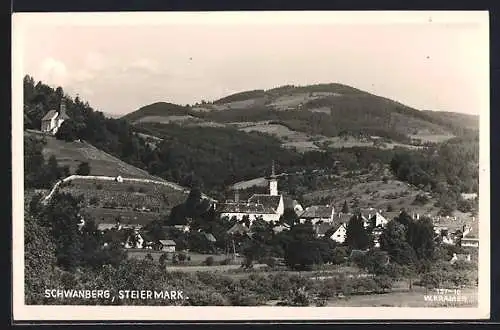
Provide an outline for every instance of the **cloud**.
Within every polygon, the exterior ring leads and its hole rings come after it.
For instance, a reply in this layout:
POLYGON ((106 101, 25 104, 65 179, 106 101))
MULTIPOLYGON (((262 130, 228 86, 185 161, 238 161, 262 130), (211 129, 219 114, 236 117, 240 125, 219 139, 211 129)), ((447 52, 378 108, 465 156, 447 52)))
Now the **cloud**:
POLYGON ((151 72, 156 72, 159 70, 159 66, 157 62, 153 60, 145 58, 141 58, 136 60, 132 62, 130 66, 131 68, 140 69, 151 72))
POLYGON ((92 71, 100 71, 106 68, 106 60, 104 56, 101 53, 97 52, 90 52, 86 54, 84 61, 84 67, 92 71))
POLYGON ((45 58, 42 62, 40 66, 39 71, 40 80, 50 82, 54 84, 60 85, 64 85, 68 82, 69 78, 68 70, 65 64, 61 61, 51 57, 45 58))

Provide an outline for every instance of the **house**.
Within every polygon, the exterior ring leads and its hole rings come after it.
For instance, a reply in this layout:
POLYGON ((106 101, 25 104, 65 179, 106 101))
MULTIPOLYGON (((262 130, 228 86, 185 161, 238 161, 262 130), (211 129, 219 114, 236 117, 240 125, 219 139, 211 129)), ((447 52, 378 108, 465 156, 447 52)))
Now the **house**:
POLYGON ((143 248, 144 240, 137 229, 135 229, 133 234, 130 235, 127 239, 125 243, 125 248, 134 248, 141 249, 143 248))
POLYGON ((222 206, 221 213, 221 217, 227 217, 231 220, 234 216, 238 221, 248 217, 251 222, 257 219, 261 219, 267 222, 278 222, 284 211, 284 202, 283 195, 278 194, 277 176, 276 176, 273 163, 271 176, 268 178, 269 184, 269 194, 254 194, 246 201, 240 201, 238 190, 235 191, 235 197, 234 201, 226 201, 222 206))
POLYGON ((375 214, 370 217, 369 215, 369 220, 371 224, 374 228, 378 227, 382 227, 383 228, 387 225, 388 221, 387 219, 378 212, 375 213, 375 214))
POLYGON ((161 246, 160 250, 166 252, 175 252, 176 244, 173 240, 159 240, 160 246, 161 246))
POLYGON ((187 225, 182 225, 183 224, 179 225, 174 225, 173 227, 178 230, 182 232, 186 232, 185 233, 190 231, 190 226, 186 224, 187 225))
POLYGON ((97 225, 97 230, 99 231, 103 231, 115 229, 117 228, 116 225, 117 224, 107 223, 101 223, 97 225))
POLYGON ((304 223, 309 220, 312 224, 316 224, 318 222, 323 222, 332 223, 335 213, 334 207, 329 205, 315 205, 307 207, 299 216, 300 223, 304 223))
POLYGON ((41 120, 41 131, 51 134, 55 134, 61 126, 64 121, 71 118, 66 114, 66 110, 64 101, 61 101, 60 107, 59 111, 55 110, 49 110, 41 120))
POLYGON ((460 242, 461 247, 469 247, 478 248, 479 246, 479 240, 480 239, 476 238, 464 237, 466 238, 462 238, 460 242))
POLYGON ((324 235, 326 236, 340 244, 344 243, 346 239, 347 229, 347 227, 345 223, 339 223, 335 225, 324 235))
POLYGON ((453 257, 451 258, 450 263, 453 264, 459 261, 471 262, 471 254, 461 254, 453 253, 453 257))
POLYGON ((472 200, 477 198, 478 196, 478 194, 476 193, 461 193, 461 197, 465 200, 472 200))
POLYGON ((284 208, 287 209, 292 209, 298 215, 302 213, 303 212, 303 208, 298 201, 293 199, 289 197, 284 197, 284 208))
POLYGON ((320 237, 325 237, 325 234, 332 230, 333 226, 334 228, 333 224, 326 222, 320 222, 313 225, 314 226, 314 230, 316 234, 317 237, 322 238, 320 237))
POLYGON ((479 246, 479 241, 477 229, 478 229, 477 226, 471 226, 469 227, 467 226, 462 227, 464 228, 463 235, 460 241, 461 248, 462 247, 469 247, 478 248, 479 246))

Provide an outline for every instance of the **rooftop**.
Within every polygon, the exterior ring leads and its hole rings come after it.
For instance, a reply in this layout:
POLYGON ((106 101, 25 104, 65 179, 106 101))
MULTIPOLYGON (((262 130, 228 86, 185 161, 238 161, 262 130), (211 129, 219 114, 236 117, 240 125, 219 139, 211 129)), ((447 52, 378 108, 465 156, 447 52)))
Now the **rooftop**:
POLYGON ((221 213, 242 213, 265 214, 275 214, 275 209, 268 207, 266 207, 262 204, 243 202, 227 202, 222 205, 221 213))
POLYGON ((250 203, 254 203, 261 204, 266 208, 270 208, 274 210, 278 208, 280 200, 281 200, 282 196, 280 195, 275 196, 271 195, 259 194, 254 194, 249 198, 248 202, 250 203))
POLYGON ((307 207, 299 216, 302 218, 330 218, 332 215, 335 207, 331 206, 315 205, 313 206, 307 207))
POLYGON ((159 242, 163 245, 169 246, 174 245, 176 245, 175 241, 171 240, 159 240, 159 242))

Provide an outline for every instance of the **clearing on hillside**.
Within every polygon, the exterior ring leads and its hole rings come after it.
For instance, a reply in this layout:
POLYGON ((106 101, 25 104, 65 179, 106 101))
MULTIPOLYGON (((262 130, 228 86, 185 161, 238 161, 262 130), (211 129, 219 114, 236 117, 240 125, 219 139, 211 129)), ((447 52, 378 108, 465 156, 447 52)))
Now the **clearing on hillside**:
POLYGON ((69 166, 71 174, 75 173, 78 166, 81 162, 88 162, 91 169, 91 175, 114 176, 118 176, 149 179, 158 180, 162 181, 162 179, 151 175, 144 170, 138 168, 126 163, 115 157, 83 141, 81 142, 76 141, 70 142, 59 140, 52 136, 44 134, 38 131, 30 130, 25 131, 25 136, 34 135, 40 138, 45 138, 46 144, 43 150, 44 157, 47 159, 53 154, 61 166, 69 166))
POLYGON ((160 184, 141 182, 122 182, 98 180, 98 179, 75 179, 62 184, 59 190, 61 192, 70 193, 75 196, 83 196, 85 203, 85 211, 91 215, 95 219, 96 223, 114 223, 118 217, 122 223, 145 225, 154 220, 159 219, 161 214, 165 214, 169 212, 171 208, 185 201, 187 195, 187 191, 182 191, 160 184))

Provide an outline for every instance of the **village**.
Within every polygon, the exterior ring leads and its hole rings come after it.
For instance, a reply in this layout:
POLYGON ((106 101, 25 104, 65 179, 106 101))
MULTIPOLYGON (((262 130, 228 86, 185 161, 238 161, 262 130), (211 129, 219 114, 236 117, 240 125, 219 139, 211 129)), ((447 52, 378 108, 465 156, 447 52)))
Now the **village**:
MULTIPOLYGON (((223 234, 231 236, 252 236, 253 223, 257 220, 267 222, 274 234, 290 230, 294 224, 311 224, 316 238, 331 240, 340 246, 345 244, 349 222, 355 216, 360 218, 365 229, 373 240, 370 246, 380 248, 379 238, 389 222, 400 215, 404 211, 413 219, 418 221, 422 217, 431 218, 434 228, 435 238, 440 244, 478 249, 479 245, 475 218, 465 220, 454 217, 423 215, 407 210, 386 210, 371 208, 364 208, 350 211, 346 200, 342 206, 330 204, 322 205, 302 205, 296 200, 279 192, 278 176, 275 172, 275 164, 273 160, 270 176, 266 178, 268 182, 268 194, 253 194, 246 200, 240 199, 239 189, 234 188, 234 198, 221 202, 211 199, 204 195, 205 209, 215 211, 218 215, 218 221, 232 224, 223 234), (293 221, 286 221, 290 216, 293 221)), ((98 224, 96 229, 105 237, 113 237, 127 251, 143 251, 147 253, 166 253, 168 259, 175 260, 181 255, 183 260, 189 258, 189 249, 178 247, 174 236, 153 240, 147 232, 147 225, 131 222, 123 223, 118 215, 114 223, 106 222, 98 224)), ((41 131, 49 135, 55 135, 65 120, 69 119, 64 102, 61 102, 60 109, 49 111, 42 120, 41 131)), ((74 175, 58 181, 49 195, 44 198, 47 202, 60 186, 79 179, 94 180, 124 184, 132 182, 156 183, 150 180, 117 177, 79 176, 74 175)), ((234 260, 238 254, 234 245, 234 238, 232 247, 216 248, 218 236, 198 228, 197 231, 210 247, 209 252, 216 255, 224 255, 225 260, 234 260)), ((185 217, 181 224, 162 225, 163 232, 175 232, 185 234, 192 232, 192 219, 185 217)), ((135 204, 134 211, 146 214, 152 211, 151 206, 135 204)), ((81 215, 78 226, 81 231, 85 225, 85 219, 81 215)), ((464 199, 478 198, 476 194, 463 194, 464 199)), ((109 239, 104 242, 104 247, 111 243, 109 239)), ((461 259, 470 260, 470 255, 467 255, 461 259)), ((177 185, 175 189, 185 189, 177 185)), ((108 204, 109 208, 116 209, 108 204)))

